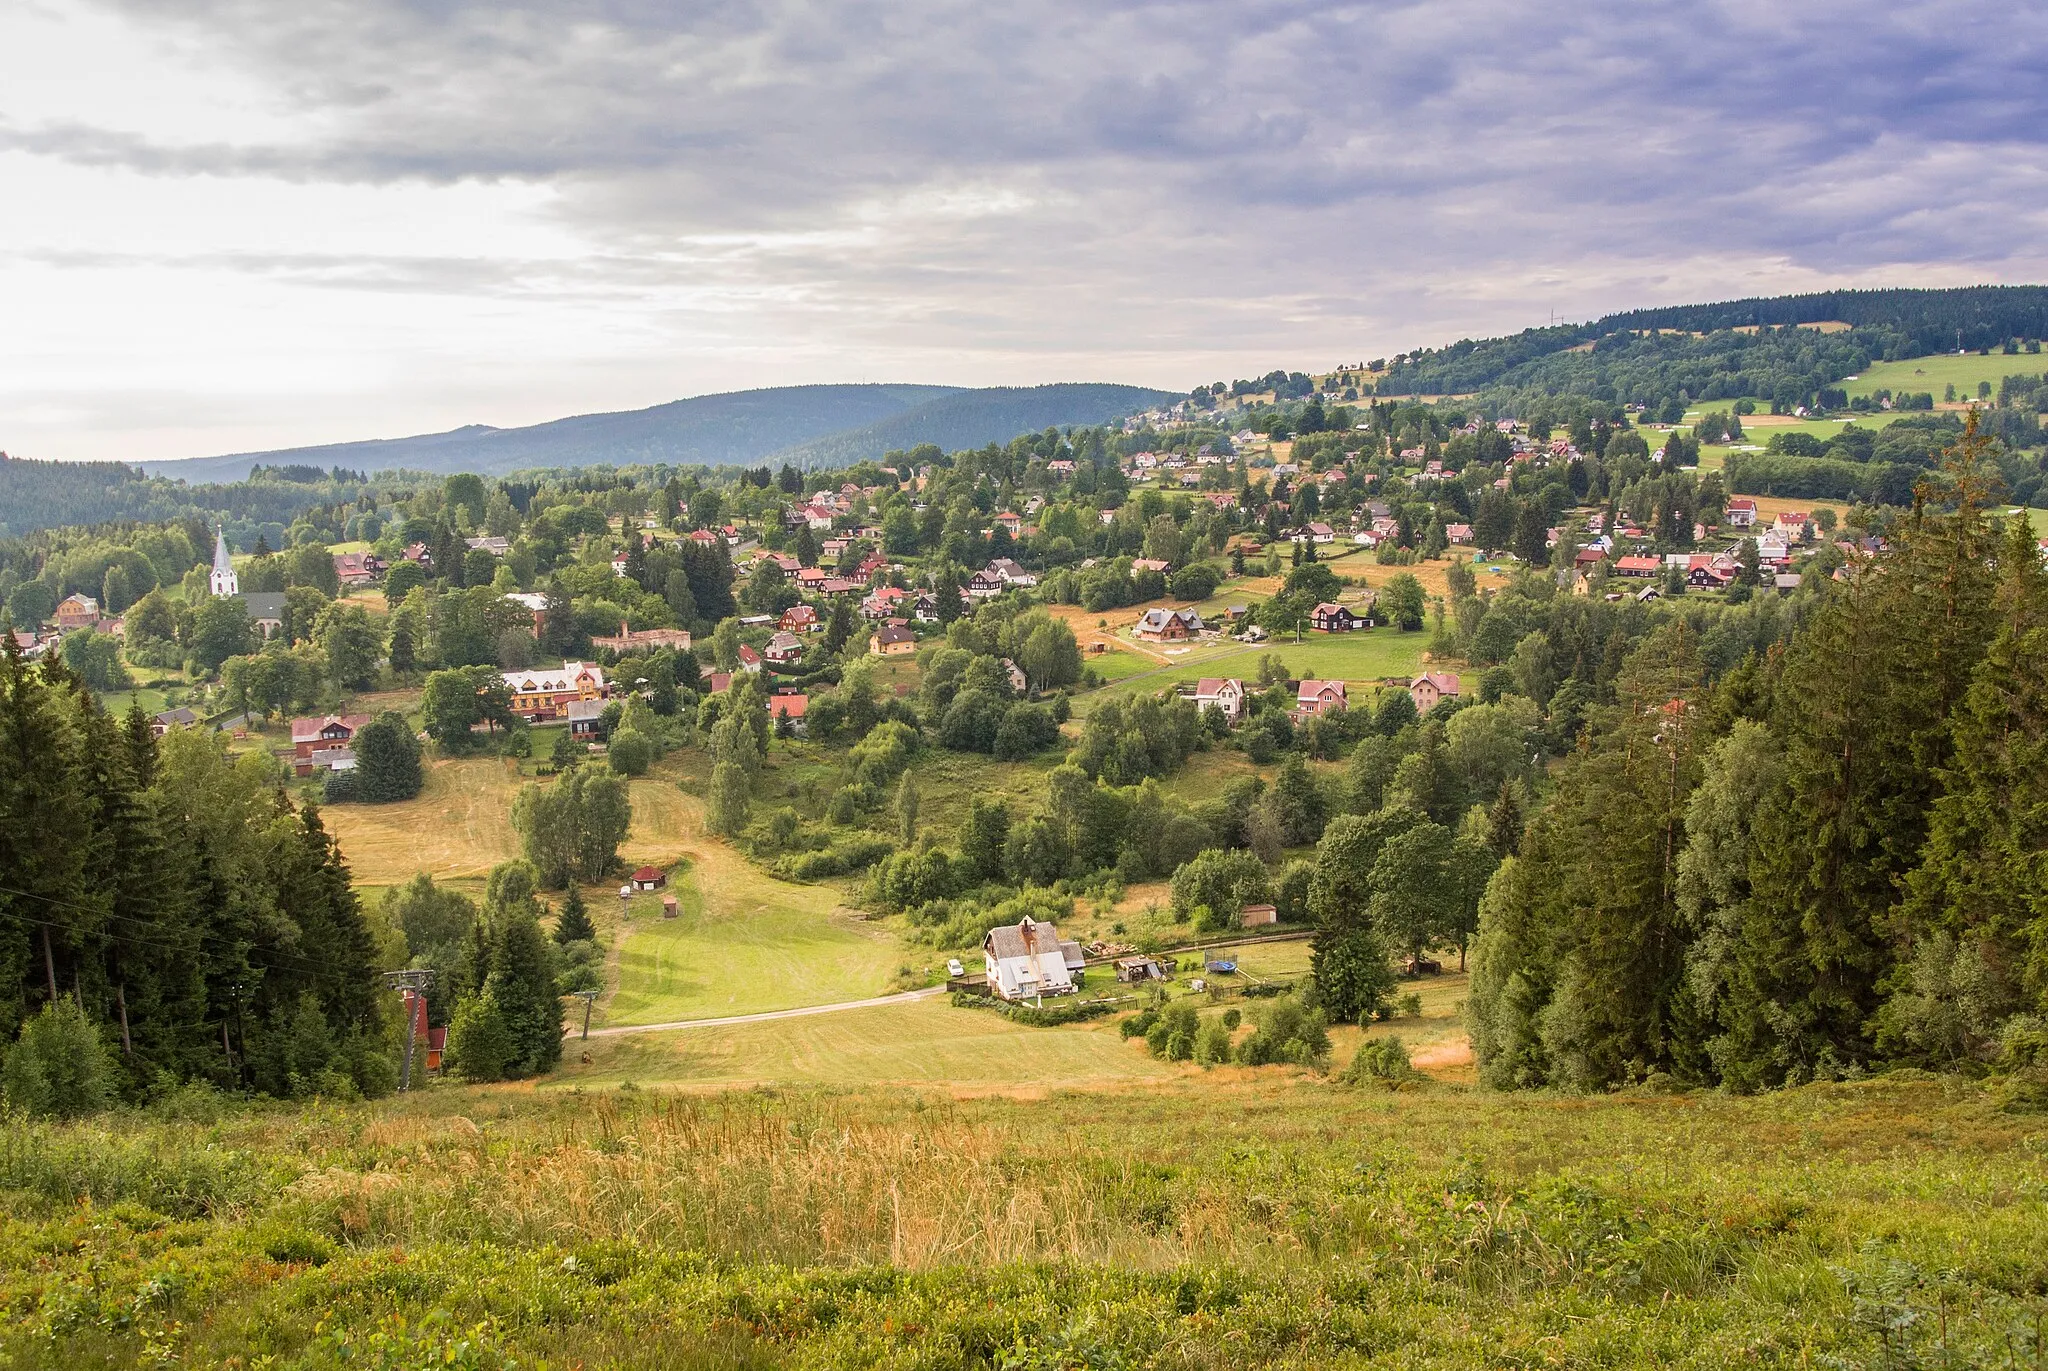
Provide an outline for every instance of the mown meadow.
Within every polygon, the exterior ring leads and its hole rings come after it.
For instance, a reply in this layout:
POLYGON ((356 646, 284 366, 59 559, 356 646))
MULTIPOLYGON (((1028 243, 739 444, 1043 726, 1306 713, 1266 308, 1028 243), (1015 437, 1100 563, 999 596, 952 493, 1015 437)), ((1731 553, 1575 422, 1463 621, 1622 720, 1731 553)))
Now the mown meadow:
POLYGON ((2007 1113, 1976 1084, 1910 1072, 1742 1099, 1719 1094, 1496 1095, 1447 1084, 1364 1090, 1285 1070, 1221 1070, 1158 1084, 1021 1099, 906 1090, 586 1091, 441 1088, 377 1104, 175 1109, 70 1125, 9 1123, 0 1149, 0 1351, 9 1366, 478 1367, 860 1366, 1050 1368, 1308 1366, 2041 1366, 2048 1307, 2048 1118, 2007 1113))

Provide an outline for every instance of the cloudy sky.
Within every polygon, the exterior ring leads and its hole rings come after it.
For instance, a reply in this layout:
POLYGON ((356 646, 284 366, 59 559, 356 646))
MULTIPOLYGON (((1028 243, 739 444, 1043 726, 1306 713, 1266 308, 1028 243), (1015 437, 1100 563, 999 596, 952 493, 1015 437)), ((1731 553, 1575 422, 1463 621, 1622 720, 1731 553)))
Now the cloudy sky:
POLYGON ((981 384, 1110 379, 1180 388, 1284 365, 1303 369, 1613 309, 1828 286, 2048 280, 2048 14, 2032 3, 1729 3, 1583 0, 1568 6, 1441 0, 1415 4, 926 0, 914 5, 753 0, 9 0, 0 11, 0 448, 21 456, 163 458, 558 417, 727 389, 815 381, 901 380, 981 384))

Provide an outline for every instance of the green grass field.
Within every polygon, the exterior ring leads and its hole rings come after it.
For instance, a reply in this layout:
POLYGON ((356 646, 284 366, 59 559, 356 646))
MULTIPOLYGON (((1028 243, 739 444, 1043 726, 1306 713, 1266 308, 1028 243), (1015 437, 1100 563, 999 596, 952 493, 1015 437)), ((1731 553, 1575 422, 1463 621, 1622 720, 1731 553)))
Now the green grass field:
POLYGON ((1941 354, 1892 362, 1876 362, 1854 380, 1841 383, 1850 395, 1871 395, 1878 387, 1906 393, 1929 392, 1941 403, 1947 385, 1956 385, 1959 399, 1974 399, 1980 382, 1990 382, 1994 397, 2001 379, 2009 375, 2030 375, 2038 378, 2048 371, 2048 355, 2023 353, 2009 356, 1995 351, 1988 355, 1968 354, 1963 355, 1941 354))
POLYGON ((1455 1084, 1357 1088, 1290 1067, 1165 1068, 1108 1029, 1021 1030, 985 1013, 937 1005, 830 1030, 849 1074, 828 1088, 720 1088, 710 1082, 805 1060, 805 1041, 640 1040, 565 1089, 434 1086, 393 1101, 123 1114, 77 1125, 10 1123, 0 1155, 0 1358, 13 1367, 526 1367, 1081 1368, 2006 1367, 2039 1366, 2048 1307, 2048 1147, 2039 1115, 2002 1113, 1984 1086, 1912 1073, 1750 1097, 1629 1091, 1609 1096, 1493 1095, 1455 1084), (612 1069, 662 1062, 700 1082, 687 1090, 598 1088, 612 1069))
POLYGON ((752 1014, 884 994, 903 956, 894 936, 838 907, 837 893, 831 887, 788 885, 756 871, 740 881, 710 879, 711 895, 699 887, 697 867, 672 872, 670 891, 678 897, 679 917, 662 919, 658 897, 639 896, 621 923, 614 992, 600 1006, 593 1023, 628 1025, 752 1014))
POLYGON ((809 1084, 838 1087, 894 1083, 927 1084, 970 1090, 1098 1086, 1170 1078, 1187 1068, 1155 1060, 1103 1022, 1056 1030, 1024 1028, 988 1011, 957 1008, 941 998, 721 1028, 618 1036, 571 1043, 570 1063, 547 1082, 550 1088, 604 1085, 631 1080, 643 1085, 809 1084), (592 1063, 579 1061, 586 1047, 592 1063))

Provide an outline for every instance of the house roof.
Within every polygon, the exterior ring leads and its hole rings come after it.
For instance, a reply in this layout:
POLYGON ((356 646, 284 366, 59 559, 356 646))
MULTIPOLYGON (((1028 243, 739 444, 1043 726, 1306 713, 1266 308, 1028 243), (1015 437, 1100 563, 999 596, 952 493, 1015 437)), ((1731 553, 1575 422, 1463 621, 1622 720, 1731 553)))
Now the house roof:
POLYGON ((1004 925, 990 930, 985 938, 984 949, 1000 959, 1035 956, 1060 950, 1061 943, 1056 926, 1050 923, 1035 922, 1027 917, 1015 926, 1004 925))
POLYGON ((600 698, 587 700, 580 699, 569 702, 567 718, 572 722, 586 721, 601 718, 608 703, 600 698))
POLYGON ((181 707, 159 712, 154 718, 157 723, 168 726, 188 725, 197 722, 198 716, 191 708, 181 707))
POLYGON ((792 634, 786 631, 780 631, 771 637, 766 645, 769 652, 779 652, 800 651, 802 646, 801 641, 792 634))
POLYGON ((641 882, 659 879, 664 875, 658 868, 648 865, 636 869, 632 874, 630 879, 635 882, 641 882))
POLYGON ((287 599, 283 592, 243 592, 238 597, 252 618, 259 620, 282 620, 287 599))
POLYGON ((1196 685, 1196 698, 1212 697, 1222 692, 1225 687, 1232 687, 1241 693, 1243 689, 1243 682, 1237 678, 1200 678, 1196 685))
POLYGON ((907 628, 891 625, 878 629, 874 635, 879 645, 887 645, 909 641, 915 641, 915 636, 907 628))
POLYGON ((1348 698, 1345 682, 1341 680, 1313 679, 1303 679, 1298 683, 1297 696, 1298 702, 1304 702, 1318 700, 1331 693, 1340 698, 1348 698))
POLYGON ((793 695, 779 694, 770 697, 766 703, 772 718, 802 718, 806 715, 808 704, 808 696, 799 694, 793 695))
POLYGON ((1334 602, 1324 602, 1316 604, 1311 615, 1318 617, 1325 617, 1340 614, 1352 614, 1351 610, 1347 607, 1334 602))
POLYGON ((603 670, 597 666, 569 660, 560 667, 501 673, 508 689, 517 694, 577 691, 586 678, 600 690, 604 687, 603 670))
POLYGON ((1460 695, 1461 685, 1458 675, 1448 673, 1427 672, 1416 678, 1416 685, 1427 683, 1432 686, 1442 695, 1460 695))
POLYGON ((317 741, 324 730, 331 726, 338 725, 348 731, 351 736, 370 721, 369 714, 335 715, 331 714, 323 717, 308 717, 296 718, 292 721, 291 734, 294 743, 317 741))

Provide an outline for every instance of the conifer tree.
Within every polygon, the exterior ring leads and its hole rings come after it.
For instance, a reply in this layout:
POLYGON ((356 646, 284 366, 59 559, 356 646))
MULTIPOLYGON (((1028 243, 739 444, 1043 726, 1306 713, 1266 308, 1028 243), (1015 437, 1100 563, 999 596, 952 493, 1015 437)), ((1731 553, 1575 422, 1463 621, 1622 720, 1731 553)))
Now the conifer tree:
POLYGON ((578 941, 595 941, 596 932, 579 889, 572 884, 569 888, 558 916, 553 938, 559 946, 578 941))

